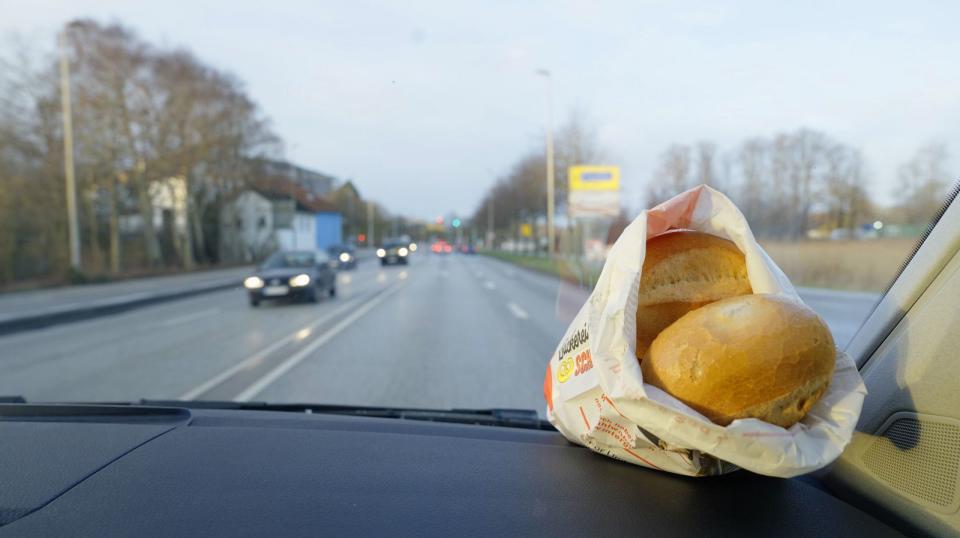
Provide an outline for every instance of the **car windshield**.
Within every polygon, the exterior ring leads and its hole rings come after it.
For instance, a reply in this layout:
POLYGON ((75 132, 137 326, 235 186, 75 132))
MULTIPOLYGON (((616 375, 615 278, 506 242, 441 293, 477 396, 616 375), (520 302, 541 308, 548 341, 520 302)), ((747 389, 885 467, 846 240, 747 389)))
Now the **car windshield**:
POLYGON ((267 269, 292 268, 308 268, 315 265, 315 254, 311 252, 284 252, 282 253, 276 253, 271 256, 263 263, 262 268, 267 269))
MULTIPOLYGON (((641 245, 617 242, 639 229, 644 211, 704 184, 735 206, 758 243, 830 328, 838 346, 847 346, 926 230, 960 173, 960 2, 886 4, 864 0, 817 6, 804 2, 426 2, 225 2, 212 7, 196 1, 47 0, 6 5, 0 23, 0 396, 21 395, 32 401, 136 401, 140 398, 413 407, 440 409, 517 408, 545 415, 544 382, 548 358, 557 357, 578 313, 639 282, 628 263, 610 262, 612 252, 642 253, 641 245), (601 274, 610 280, 590 300, 601 274)), ((659 231, 667 212, 676 224, 724 234, 704 210, 681 204, 655 214, 644 230, 659 231)), ((632 300, 594 310, 621 319, 623 343, 633 333, 632 300)), ((598 365, 580 357, 579 372, 598 365)))

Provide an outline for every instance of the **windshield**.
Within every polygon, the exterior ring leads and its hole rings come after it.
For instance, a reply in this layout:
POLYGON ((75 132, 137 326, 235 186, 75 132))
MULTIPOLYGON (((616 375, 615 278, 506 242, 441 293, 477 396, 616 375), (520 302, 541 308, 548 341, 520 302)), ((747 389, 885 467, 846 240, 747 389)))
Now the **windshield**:
POLYGON ((887 6, 865 0, 820 7, 799 3, 634 2, 406 3, 223 3, 213 10, 188 1, 49 0, 1 10, 0 29, 0 393, 40 401, 226 400, 436 408, 518 408, 545 414, 543 383, 547 362, 593 290, 616 241, 643 211, 704 183, 734 202, 761 246, 829 326, 838 345, 846 346, 896 274, 960 174, 959 3, 887 6))
POLYGON ((315 254, 310 252, 287 252, 285 253, 276 253, 271 256, 263 263, 262 268, 267 269, 292 268, 308 268, 315 265, 315 254))

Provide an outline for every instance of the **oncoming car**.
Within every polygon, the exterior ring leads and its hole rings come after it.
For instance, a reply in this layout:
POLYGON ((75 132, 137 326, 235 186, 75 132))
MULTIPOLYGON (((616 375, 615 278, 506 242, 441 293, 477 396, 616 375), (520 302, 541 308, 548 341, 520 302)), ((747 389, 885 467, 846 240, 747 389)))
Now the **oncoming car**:
POLYGON ((323 293, 333 298, 336 294, 336 273, 335 268, 337 261, 331 259, 325 251, 290 251, 274 253, 260 266, 255 275, 249 277, 244 280, 244 286, 248 291, 250 305, 256 307, 262 300, 277 299, 287 299, 304 300, 308 302, 316 302, 323 293))
POLYGON ((407 242, 393 241, 387 241, 383 247, 377 249, 376 253, 381 262, 381 265, 400 264, 404 265, 408 264, 408 257, 410 253, 409 245, 407 242))
POLYGON ((335 260, 339 268, 347 270, 357 268, 357 263, 356 254, 353 247, 349 245, 333 245, 327 248, 327 252, 330 256, 332 260, 335 260))

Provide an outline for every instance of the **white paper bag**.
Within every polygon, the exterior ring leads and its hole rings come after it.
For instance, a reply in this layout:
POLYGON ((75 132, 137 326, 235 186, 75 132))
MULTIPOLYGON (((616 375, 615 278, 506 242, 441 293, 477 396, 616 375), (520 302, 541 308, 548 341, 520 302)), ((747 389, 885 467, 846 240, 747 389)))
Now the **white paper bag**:
POLYGON ((852 359, 838 350, 835 371, 827 392, 802 421, 787 429, 754 419, 737 420, 725 427, 715 424, 660 389, 644 384, 635 352, 635 322, 638 288, 647 239, 671 229, 694 229, 733 241, 745 255, 749 279, 754 293, 783 294, 800 300, 793 286, 756 241, 743 215, 727 197, 710 187, 697 186, 638 216, 625 230, 610 251, 594 291, 571 324, 548 364, 544 386, 549 421, 568 439, 600 453, 635 464, 684 475, 699 476, 719 474, 740 468, 769 476, 792 477, 824 467, 837 458, 850 441, 867 391, 852 359))

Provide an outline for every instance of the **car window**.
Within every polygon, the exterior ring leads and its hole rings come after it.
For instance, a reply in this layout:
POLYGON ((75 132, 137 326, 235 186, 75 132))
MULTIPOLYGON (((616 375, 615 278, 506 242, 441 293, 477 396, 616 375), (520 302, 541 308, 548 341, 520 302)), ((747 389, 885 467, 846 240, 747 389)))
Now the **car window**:
POLYGON ((264 269, 310 267, 314 265, 314 253, 308 252, 283 252, 272 255, 263 265, 264 269))

